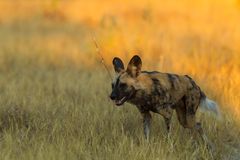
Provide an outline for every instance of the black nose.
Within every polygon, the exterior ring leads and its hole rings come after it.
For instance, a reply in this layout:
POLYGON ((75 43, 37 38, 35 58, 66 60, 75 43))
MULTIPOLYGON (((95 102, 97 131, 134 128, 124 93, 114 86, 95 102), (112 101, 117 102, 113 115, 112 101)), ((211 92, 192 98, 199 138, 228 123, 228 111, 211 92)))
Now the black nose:
POLYGON ((115 100, 116 98, 116 94, 115 93, 111 93, 110 98, 112 99, 110 100, 115 100))

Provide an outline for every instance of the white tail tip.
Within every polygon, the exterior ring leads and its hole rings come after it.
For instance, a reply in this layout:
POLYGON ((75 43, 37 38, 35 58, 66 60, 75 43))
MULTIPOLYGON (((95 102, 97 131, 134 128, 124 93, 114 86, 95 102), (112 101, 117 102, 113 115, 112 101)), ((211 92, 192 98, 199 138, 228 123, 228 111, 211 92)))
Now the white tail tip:
POLYGON ((213 112, 219 120, 220 119, 222 118, 221 115, 218 105, 216 104, 217 103, 207 98, 205 98, 201 100, 200 104, 200 108, 203 112, 208 111, 213 112))

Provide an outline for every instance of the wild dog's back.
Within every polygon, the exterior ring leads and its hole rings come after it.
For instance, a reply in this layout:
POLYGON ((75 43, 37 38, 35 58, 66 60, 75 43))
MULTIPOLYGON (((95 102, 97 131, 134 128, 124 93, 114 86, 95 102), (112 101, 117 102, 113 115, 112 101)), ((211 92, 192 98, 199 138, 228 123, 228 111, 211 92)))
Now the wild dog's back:
MULTIPOLYGON (((181 99, 186 93, 188 89, 193 88, 193 85, 190 79, 186 76, 173 74, 167 73, 163 73, 155 71, 151 72, 143 71, 141 75, 143 77, 147 77, 152 80, 151 90, 151 94, 155 96, 156 92, 160 92, 161 94, 161 96, 165 96, 165 102, 166 100, 172 103, 175 103, 181 99)), ((146 83, 145 78, 144 79, 139 76, 142 81, 142 79, 145 80, 139 83, 146 83)))

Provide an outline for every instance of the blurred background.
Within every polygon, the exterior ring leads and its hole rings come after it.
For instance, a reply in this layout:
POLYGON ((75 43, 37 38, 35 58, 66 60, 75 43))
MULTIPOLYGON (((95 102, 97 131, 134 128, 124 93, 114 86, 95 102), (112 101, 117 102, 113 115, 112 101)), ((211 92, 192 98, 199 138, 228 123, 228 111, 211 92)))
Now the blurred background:
POLYGON ((106 64, 111 68, 111 61, 114 56, 118 56, 122 58, 126 64, 133 54, 138 54, 142 57, 144 69, 155 70, 159 70, 165 72, 175 72, 181 74, 188 74, 198 80, 200 84, 215 93, 212 96, 218 99, 224 106, 228 106, 235 111, 234 114, 239 113, 240 64, 240 0, 198 0, 194 1, 186 0, 153 1, 147 0, 134 0, 130 1, 126 0, 106 0, 102 1, 92 0, 85 1, 81 0, 34 0, 30 1, 22 0, 1 0, 0 5, 0 71, 5 72, 13 68, 38 67, 60 68, 66 66, 88 70, 95 69, 103 69, 100 63, 100 57, 96 52, 92 36, 93 34, 99 45, 106 64))

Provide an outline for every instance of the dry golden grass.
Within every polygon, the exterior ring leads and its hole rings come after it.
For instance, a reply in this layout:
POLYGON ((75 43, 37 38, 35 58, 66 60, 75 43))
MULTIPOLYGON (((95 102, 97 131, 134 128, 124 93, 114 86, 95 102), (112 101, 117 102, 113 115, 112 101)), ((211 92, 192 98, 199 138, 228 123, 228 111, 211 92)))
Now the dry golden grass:
POLYGON ((240 6, 238 1, 231 0, 209 1, 205 0, 193 1, 139 1, 99 1, 93 0, 85 1, 61 1, 57 0, 45 1, 0 1, 0 138, 0 159, 240 159, 240 131, 239 127, 240 103, 240 6), (136 108, 130 105, 126 105, 121 108, 114 107, 107 97, 110 92, 110 81, 95 51, 95 47, 91 38, 91 33, 95 33, 107 65, 111 68, 111 61, 114 56, 120 56, 126 63, 133 54, 140 54, 143 60, 143 69, 148 70, 156 70, 190 75, 195 79, 208 96, 218 102, 223 113, 223 121, 217 121, 207 114, 202 115, 203 126, 208 136, 214 141, 216 148, 214 157, 208 153, 204 145, 200 144, 193 145, 188 132, 182 129, 175 117, 172 134, 167 140, 164 123, 160 116, 154 115, 153 129, 149 145, 143 140, 141 118, 136 108))

